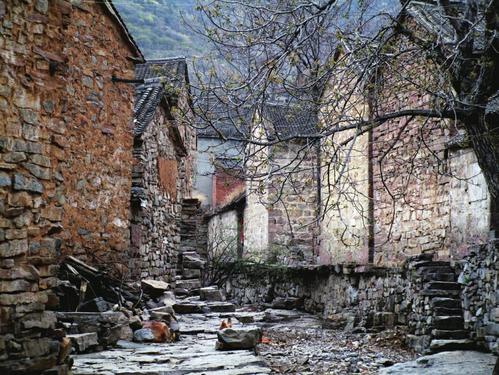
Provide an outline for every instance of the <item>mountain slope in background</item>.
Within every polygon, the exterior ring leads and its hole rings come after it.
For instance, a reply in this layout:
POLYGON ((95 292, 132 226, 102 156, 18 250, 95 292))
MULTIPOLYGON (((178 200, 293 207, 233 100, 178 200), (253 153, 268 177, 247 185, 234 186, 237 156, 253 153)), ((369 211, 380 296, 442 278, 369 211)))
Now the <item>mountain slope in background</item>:
POLYGON ((198 27, 199 23, 198 19, 199 15, 195 8, 197 0, 115 0, 113 3, 126 23, 129 30, 147 59, 180 56, 193 56, 203 54, 206 50, 207 43, 202 37, 194 32, 189 26, 198 27))

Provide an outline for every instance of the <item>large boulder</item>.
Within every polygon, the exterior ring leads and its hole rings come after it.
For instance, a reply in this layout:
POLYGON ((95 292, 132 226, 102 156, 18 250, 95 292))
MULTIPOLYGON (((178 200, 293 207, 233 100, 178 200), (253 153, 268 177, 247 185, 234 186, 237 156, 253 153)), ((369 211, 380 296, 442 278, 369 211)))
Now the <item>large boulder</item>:
POLYGON ((217 339, 218 337, 217 348, 219 350, 230 350, 251 349, 255 347, 259 341, 261 337, 261 330, 255 326, 250 328, 228 328, 221 330, 217 332, 217 339))

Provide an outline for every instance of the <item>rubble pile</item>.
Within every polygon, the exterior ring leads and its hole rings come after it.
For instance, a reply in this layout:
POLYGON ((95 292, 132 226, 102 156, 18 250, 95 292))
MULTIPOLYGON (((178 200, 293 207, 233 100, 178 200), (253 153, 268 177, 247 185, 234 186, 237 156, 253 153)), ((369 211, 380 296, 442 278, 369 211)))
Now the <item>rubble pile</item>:
POLYGON ((404 333, 392 330, 381 333, 363 334, 356 334, 336 329, 325 329, 321 321, 311 316, 301 316, 300 318, 278 324, 273 323, 264 328, 265 335, 269 338, 267 344, 258 346, 259 355, 263 356, 274 373, 299 374, 335 374, 339 375, 348 374, 377 374, 381 369, 391 366, 395 363, 413 359, 413 354, 402 346, 404 333), (391 339, 392 345, 388 344, 391 339))
POLYGON ((156 280, 143 280, 139 283, 129 283, 114 278, 104 271, 91 266, 69 255, 62 263, 59 272, 60 283, 56 291, 60 301, 59 310, 56 314, 58 327, 64 329, 71 341, 73 351, 77 353, 85 353, 103 350, 115 346, 119 340, 142 342, 171 342, 178 338, 178 325, 173 306, 177 303, 168 283, 156 280))

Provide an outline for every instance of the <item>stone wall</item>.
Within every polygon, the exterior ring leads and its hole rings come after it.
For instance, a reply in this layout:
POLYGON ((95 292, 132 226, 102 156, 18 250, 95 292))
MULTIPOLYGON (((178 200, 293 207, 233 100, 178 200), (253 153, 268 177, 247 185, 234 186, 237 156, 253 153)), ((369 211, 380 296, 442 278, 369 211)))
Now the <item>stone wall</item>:
POLYGON ((132 123, 133 89, 129 84, 112 82, 110 77, 132 78, 134 74, 134 64, 129 57, 137 55, 127 45, 123 31, 111 22, 110 16, 102 11, 102 6, 96 3, 85 4, 84 8, 74 7, 61 29, 63 36, 62 44, 53 41, 42 47, 48 49, 64 45, 63 53, 67 63, 67 70, 61 74, 64 84, 60 86, 61 91, 52 93, 56 113, 51 114, 50 124, 56 128, 52 140, 64 150, 65 155, 61 168, 61 175, 54 176, 63 180, 64 187, 55 197, 64 204, 62 253, 76 255, 92 263, 115 265, 119 269, 129 244, 129 227, 130 211, 129 200, 131 183, 132 141, 131 127, 132 123), (55 116, 59 109, 63 118, 55 116), (57 130, 65 131, 64 135, 58 135, 57 130))
POLYGON ((483 347, 499 355, 499 298, 498 285, 499 275, 498 240, 493 240, 483 245, 472 246, 468 252, 468 254, 460 263, 461 273, 459 277, 459 282, 464 285, 463 292, 464 323, 466 328, 472 332, 471 337, 483 347))
POLYGON ((342 265, 280 268, 276 266, 249 265, 235 271, 226 286, 227 295, 240 304, 267 304, 279 307, 288 301, 288 307, 296 307, 312 313, 319 313, 323 318, 333 321, 344 321, 350 318, 353 329, 354 324, 369 328, 393 327, 398 324, 406 324, 406 318, 410 308, 406 298, 406 290, 408 286, 408 282, 403 271, 399 269, 387 269, 374 267, 342 265))
POLYGON ((309 141, 300 142, 296 141, 278 144, 270 147, 269 154, 269 161, 272 170, 275 166, 279 166, 279 173, 271 174, 268 181, 269 199, 268 224, 270 253, 275 257, 285 263, 300 263, 312 264, 316 262, 316 255, 315 251, 318 233, 317 220, 319 206, 318 201, 317 174, 317 149, 316 143, 309 141))
MULTIPOLYGON (((335 135, 334 140, 325 140, 323 158, 327 162, 328 152, 332 149, 339 161, 329 168, 323 167, 321 200, 324 208, 328 209, 321 224, 320 258, 330 262, 352 261, 362 265, 371 262, 380 266, 399 266, 409 257, 424 253, 435 253, 439 259, 461 259, 470 244, 486 242, 490 226, 490 199, 486 184, 473 151, 462 136, 459 123, 440 119, 417 117, 395 118, 374 127, 366 138, 359 137, 351 149, 352 141, 340 148, 341 141, 349 136, 348 132, 335 135), (339 175, 345 159, 348 163, 339 181, 331 177, 339 175), (329 207, 324 207, 326 202, 333 200, 329 207), (455 142, 456 137, 462 140, 455 142)), ((433 98, 424 92, 451 91, 447 81, 441 79, 443 74, 431 59, 412 48, 412 43, 403 36, 397 36, 392 42, 397 50, 405 50, 405 53, 379 70, 374 78, 381 83, 372 88, 363 97, 341 80, 341 73, 330 80, 331 92, 352 93, 348 103, 339 103, 343 112, 334 108, 324 108, 332 116, 323 120, 325 127, 338 121, 347 112, 353 122, 365 119, 367 111, 376 116, 408 109, 434 108, 433 98)), ((408 20, 408 27, 418 32, 418 26, 408 20)))
POLYGON ((84 255, 88 260, 112 263, 121 256, 128 243, 128 228, 131 150, 132 86, 111 82, 112 75, 129 78, 133 77, 133 63, 129 56, 140 57, 140 53, 130 41, 119 20, 107 3, 76 3, 42 0, 26 2, 7 0, 0 3, 0 247, 0 373, 37 373, 64 361, 63 356, 59 357, 61 333, 53 330, 56 316, 50 311, 57 305, 57 299, 51 289, 56 285, 57 259, 61 254, 84 255))
POLYGON ((152 278, 170 281, 174 279, 177 262, 177 253, 180 242, 180 222, 183 199, 190 196, 191 186, 190 180, 186 173, 186 164, 190 161, 176 151, 178 147, 170 137, 171 121, 166 118, 166 113, 163 106, 159 106, 153 119, 141 135, 136 136, 134 152, 135 157, 132 202, 131 248, 130 247, 131 263, 130 267, 132 278, 152 278))
POLYGON ((315 143, 306 141, 302 142, 297 141, 278 144, 257 152, 249 162, 257 166, 256 169, 249 166, 249 175, 262 176, 246 182, 246 189, 247 195, 244 216, 244 246, 246 255, 262 259, 271 258, 287 264, 300 263, 316 263, 316 246, 318 233, 317 218, 319 207, 318 203, 317 170, 317 151, 315 143), (278 169, 278 173, 273 173, 278 169))

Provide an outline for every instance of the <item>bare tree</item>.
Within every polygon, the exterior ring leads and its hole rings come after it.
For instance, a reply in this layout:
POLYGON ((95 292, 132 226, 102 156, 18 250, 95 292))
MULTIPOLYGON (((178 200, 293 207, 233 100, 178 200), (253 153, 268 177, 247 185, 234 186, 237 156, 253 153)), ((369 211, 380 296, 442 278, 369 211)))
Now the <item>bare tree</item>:
MULTIPOLYGON (((358 197, 372 198, 368 192, 361 189, 350 175, 352 160, 360 150, 362 137, 374 129, 390 122, 400 122, 392 141, 376 155, 375 174, 392 199, 412 204, 401 188, 392 192, 390 181, 400 180, 398 186, 406 186, 412 178, 417 178, 416 169, 427 168, 430 157, 438 173, 450 174, 442 162, 443 156, 427 141, 440 129, 452 135, 462 128, 476 155, 494 201, 499 195, 499 42, 499 0, 452 1, 448 0, 425 1, 431 8, 431 18, 417 25, 411 19, 414 1, 306 0, 259 0, 247 2, 235 0, 212 0, 199 3, 205 24, 202 32, 215 46, 216 61, 203 79, 199 79, 201 92, 213 98, 231 111, 245 110, 261 117, 268 103, 276 103, 293 108, 316 110, 319 125, 314 133, 283 133, 271 126, 255 137, 255 127, 245 133, 248 146, 243 162, 246 180, 263 181, 271 174, 281 177, 272 180, 272 195, 260 187, 262 199, 275 204, 280 198, 286 184, 293 184, 292 174, 317 167, 306 162, 307 155, 321 147, 323 156, 318 167, 326 177, 327 202, 323 202, 324 210, 317 213, 317 221, 323 218, 328 209, 338 209, 342 200, 350 200, 363 216, 367 215, 362 204, 356 204, 358 197), (292 140, 303 140, 302 147, 287 164, 272 168, 268 152, 270 148, 292 140), (416 122, 420 133, 403 160, 395 152, 416 122), (397 176, 395 166, 406 162, 407 177, 397 176)), ((221 133, 220 138, 235 139, 221 133)), ((209 126, 217 127, 215 120, 209 126)))

